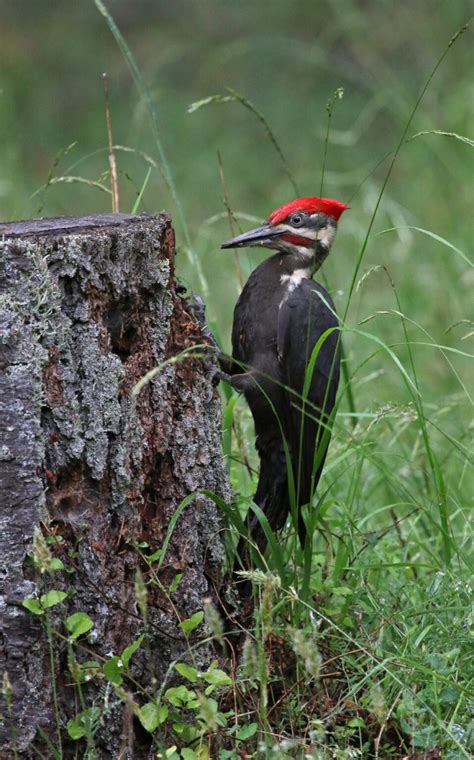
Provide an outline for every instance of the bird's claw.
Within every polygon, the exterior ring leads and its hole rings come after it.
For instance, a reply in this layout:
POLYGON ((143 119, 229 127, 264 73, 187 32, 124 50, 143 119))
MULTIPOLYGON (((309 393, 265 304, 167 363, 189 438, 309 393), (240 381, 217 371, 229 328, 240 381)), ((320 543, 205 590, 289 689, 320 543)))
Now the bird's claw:
MULTIPOLYGON (((190 335, 189 337, 202 347, 203 354, 201 358, 203 367, 211 382, 213 388, 215 388, 221 380, 229 382, 231 377, 221 369, 218 362, 221 355, 221 350, 215 338, 206 322, 205 314, 206 308, 201 296, 194 296, 193 299, 187 302, 187 309, 197 322, 200 328, 200 334, 190 335)), ((208 399, 209 402, 213 396, 213 391, 212 390, 208 399)))
POLYGON ((186 301, 186 307, 202 327, 206 326, 205 313, 206 308, 202 298, 199 296, 195 295, 186 301))
POLYGON ((200 334, 196 336, 190 336, 204 343, 217 354, 220 354, 220 348, 206 321, 205 310, 206 312, 206 307, 201 297, 199 296, 195 296, 187 302, 187 309, 197 322, 200 328, 200 334))

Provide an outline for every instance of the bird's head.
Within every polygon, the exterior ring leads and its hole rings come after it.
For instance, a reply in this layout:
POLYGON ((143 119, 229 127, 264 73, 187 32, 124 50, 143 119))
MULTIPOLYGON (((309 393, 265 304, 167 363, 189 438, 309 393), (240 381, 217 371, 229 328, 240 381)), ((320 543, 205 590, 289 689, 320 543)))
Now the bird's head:
POLYGON ((313 197, 311 198, 300 198, 283 205, 273 211, 264 225, 224 242, 221 246, 222 249, 260 246, 295 255, 299 259, 314 260, 314 267, 318 268, 327 256, 335 236, 338 220, 348 206, 337 200, 313 197))

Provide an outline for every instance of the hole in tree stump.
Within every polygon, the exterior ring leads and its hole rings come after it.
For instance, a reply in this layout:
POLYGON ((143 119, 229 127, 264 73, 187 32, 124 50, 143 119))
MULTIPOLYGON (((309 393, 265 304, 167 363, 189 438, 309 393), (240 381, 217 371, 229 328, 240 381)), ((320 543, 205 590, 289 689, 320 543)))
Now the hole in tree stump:
POLYGON ((108 330, 110 337, 112 351, 120 358, 124 363, 133 352, 137 342, 137 336, 138 330, 131 315, 132 307, 132 300, 129 298, 124 298, 110 305, 104 317, 104 322, 108 330))

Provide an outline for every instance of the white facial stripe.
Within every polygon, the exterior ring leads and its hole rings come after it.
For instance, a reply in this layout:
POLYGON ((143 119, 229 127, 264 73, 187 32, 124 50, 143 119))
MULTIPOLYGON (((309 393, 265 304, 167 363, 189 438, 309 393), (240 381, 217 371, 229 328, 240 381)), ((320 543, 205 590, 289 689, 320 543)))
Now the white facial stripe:
MULTIPOLYGON (((323 246, 330 248, 334 239, 336 233, 336 229, 334 225, 329 223, 322 227, 310 227, 296 228, 290 225, 284 224, 280 224, 279 227, 286 232, 286 231, 293 235, 297 235, 312 241, 319 240, 323 246)), ((317 215, 313 215, 310 219, 317 221, 317 215)))
POLYGON ((336 233, 336 229, 333 225, 329 225, 323 228, 322 228, 317 231, 317 239, 321 244, 327 248, 330 248, 334 239, 336 233))
POLYGON ((296 235, 313 240, 317 239, 316 238, 316 229, 309 227, 296 228, 290 225, 282 224, 278 226, 286 232, 288 232, 291 234, 296 235))

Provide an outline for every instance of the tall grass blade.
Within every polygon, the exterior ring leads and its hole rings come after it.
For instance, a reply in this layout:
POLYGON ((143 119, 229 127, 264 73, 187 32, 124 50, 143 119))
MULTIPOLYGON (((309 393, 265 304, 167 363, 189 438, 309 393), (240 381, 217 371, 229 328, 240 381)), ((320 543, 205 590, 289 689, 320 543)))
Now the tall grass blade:
POLYGON ((428 236, 457 253, 469 266, 474 267, 474 262, 471 261, 466 254, 447 240, 439 235, 431 231, 415 226, 405 225, 386 229, 377 233, 375 237, 377 237, 401 229, 407 229, 416 231, 428 236))
POLYGON ((193 492, 184 498, 173 513, 168 525, 167 531, 161 548, 161 553, 157 565, 156 570, 157 574, 160 570, 163 564, 168 546, 175 528, 177 522, 186 507, 195 499, 198 494, 197 492, 193 492))
POLYGON ((136 214, 140 207, 143 197, 145 191, 151 174, 152 167, 149 167, 143 183, 131 211, 132 214, 136 214))
POLYGON ((463 142, 471 147, 474 147, 474 140, 465 136, 457 134, 458 133, 439 130, 424 130, 426 131, 421 131, 415 134, 406 140, 406 142, 410 142, 421 136, 429 135, 433 134, 447 137, 456 139, 463 142))

